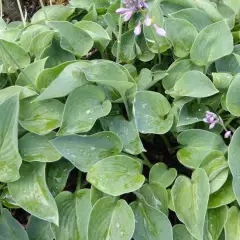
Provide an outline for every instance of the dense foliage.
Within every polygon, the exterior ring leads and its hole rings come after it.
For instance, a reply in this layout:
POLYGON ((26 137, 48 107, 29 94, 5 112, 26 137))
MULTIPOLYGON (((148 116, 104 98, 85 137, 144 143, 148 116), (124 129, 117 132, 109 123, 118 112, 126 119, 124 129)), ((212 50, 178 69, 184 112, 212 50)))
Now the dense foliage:
POLYGON ((35 13, 30 22, 0 22, 0 223, 0 240, 195 240, 240 240, 240 127, 240 44, 239 0, 151 0, 147 1, 125 0, 72 0, 68 6, 46 6, 35 13))

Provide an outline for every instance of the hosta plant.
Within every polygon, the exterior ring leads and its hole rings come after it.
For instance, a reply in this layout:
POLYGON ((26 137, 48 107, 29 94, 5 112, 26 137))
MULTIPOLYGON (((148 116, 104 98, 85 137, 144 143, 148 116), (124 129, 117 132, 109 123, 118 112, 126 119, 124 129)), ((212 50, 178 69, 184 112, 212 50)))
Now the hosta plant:
POLYGON ((67 6, 53 5, 43 7, 28 21, 6 23, 0 20, 0 240, 225 240, 240 240, 240 85, 240 1, 228 0, 115 0, 71 0, 67 6))

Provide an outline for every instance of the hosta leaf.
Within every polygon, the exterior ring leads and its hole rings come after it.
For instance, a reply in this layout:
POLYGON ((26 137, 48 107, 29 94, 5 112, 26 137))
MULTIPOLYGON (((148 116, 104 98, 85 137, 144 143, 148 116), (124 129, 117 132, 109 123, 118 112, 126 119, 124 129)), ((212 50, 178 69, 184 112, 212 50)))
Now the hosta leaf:
POLYGON ((89 131, 93 126, 96 120, 104 116, 108 115, 111 109, 111 102, 105 98, 105 93, 99 87, 92 85, 88 85, 77 88, 69 95, 64 110, 63 117, 60 130, 58 132, 58 136, 64 135, 68 135, 76 133, 80 133, 89 131))
POLYGON ((58 210, 55 202, 53 197, 48 189, 45 178, 45 169, 46 163, 41 163, 36 162, 34 163, 23 163, 20 169, 21 178, 13 183, 9 183, 8 186, 9 191, 16 203, 28 212, 35 216, 39 218, 53 223, 58 225, 58 210))
POLYGON ((101 122, 105 125, 106 129, 115 133, 119 136, 122 141, 123 145, 123 150, 127 153, 134 155, 136 155, 144 151, 145 151, 138 133, 134 120, 128 121, 121 115, 116 115, 118 116, 108 116, 102 119, 101 122))
POLYGON ((177 157, 180 162, 184 165, 191 168, 198 168, 201 163, 201 162, 207 154, 213 150, 218 150, 223 152, 224 153, 227 151, 226 146, 222 138, 218 135, 214 133, 203 130, 197 129, 191 129, 183 132, 178 136, 178 142, 183 145, 185 145, 185 147, 181 149, 177 152, 177 157))
POLYGON ((3 102, 0 106, 0 164, 0 182, 9 182, 16 181, 19 177, 19 169, 22 163, 22 159, 18 151, 18 129, 17 131, 18 123, 19 101, 18 99, 19 97, 18 94, 9 98, 3 102))
POLYGON ((55 237, 51 228, 51 223, 40 219, 33 216, 30 216, 27 226, 27 232, 30 239, 31 240, 54 240, 55 237))
POLYGON ((189 22, 185 20, 174 18, 176 19, 167 18, 165 22, 167 34, 167 36, 171 41, 173 45, 174 49, 174 54, 178 57, 184 57, 188 56, 193 43, 198 33, 195 27, 189 22))
POLYGON ((200 31, 206 27, 214 23, 208 15, 203 11, 199 9, 195 8, 187 8, 176 12, 170 15, 171 17, 176 18, 182 19, 187 21, 191 23, 198 31, 200 31))
POLYGON ((221 206, 223 206, 229 204, 235 200, 235 198, 232 185, 232 178, 230 177, 229 176, 227 180, 224 184, 218 191, 211 194, 209 199, 208 208, 217 208, 221 206))
POLYGON ((207 205, 209 197, 210 189, 208 178, 204 170, 200 169, 196 169, 192 175, 192 180, 184 176, 179 176, 176 180, 171 192, 174 205, 176 213, 180 221, 183 222, 188 230, 196 239, 201 240, 203 239, 203 235, 204 223, 207 210, 207 205))
POLYGON ((56 134, 55 132, 52 132, 46 135, 42 136, 41 136, 31 133, 29 133, 23 136, 19 141, 19 150, 23 160, 30 162, 34 161, 41 162, 51 162, 58 161, 61 157, 61 156, 54 148, 51 144, 50 141, 55 138, 56 134))
POLYGON ((133 238, 136 240, 148 239, 155 240, 173 240, 172 226, 166 215, 157 209, 149 205, 143 201, 139 201, 141 202, 133 202, 131 205, 132 208, 134 213, 136 222, 135 226, 135 230, 133 238))
POLYGON ((20 240, 18 239, 25 240, 29 240, 28 236, 23 227, 17 220, 13 218, 10 212, 6 209, 2 209, 2 211, 0 211, 0 240, 20 240))
POLYGON ((236 14, 239 12, 240 8, 240 2, 237 0, 224 0, 223 2, 234 10, 236 14))
POLYGON ((90 136, 83 136, 75 135, 59 137, 55 139, 51 142, 52 144, 60 154, 71 162, 75 166, 79 169, 84 172, 88 172, 91 167, 96 163, 101 160, 107 157, 115 155, 120 153, 122 149, 122 143, 118 136, 111 132, 101 132, 90 136))
POLYGON ((224 92, 226 92, 228 89, 233 79, 233 78, 232 74, 228 73, 221 72, 219 73, 212 73, 213 78, 213 82, 216 88, 221 91, 224 92))
POLYGON ((174 86, 174 91, 177 95, 181 96, 185 96, 199 98, 208 97, 217 93, 218 93, 218 91, 208 77, 202 73, 198 71, 190 71, 184 75, 178 80, 174 86))
POLYGON ((134 215, 130 207, 125 200, 119 200, 117 201, 110 197, 106 197, 97 201, 92 210, 90 217, 88 228, 88 240, 94 240, 98 239, 107 240, 127 240, 131 239, 134 231, 135 223, 134 215))
POLYGON ((66 20, 74 13, 75 9, 76 8, 59 5, 54 5, 50 6, 47 6, 43 8, 42 8, 34 14, 31 20, 32 24, 36 23, 41 22, 46 20, 51 21, 62 21, 66 20), (46 18, 47 15, 47 19, 46 18))
POLYGON ((178 224, 173 227, 173 240, 193 240, 197 239, 193 237, 188 231, 185 226, 186 225, 180 224, 178 224))
POLYGON ((81 67, 88 66, 89 64, 85 62, 77 62, 69 65, 64 68, 60 73, 47 87, 37 98, 36 101, 63 97, 70 93, 75 89, 85 84, 87 81, 84 75, 81 71, 81 67), (55 91, 57 87, 58 91, 55 91))
POLYGON ((225 233, 225 239, 228 240, 235 240, 240 238, 240 214, 238 208, 234 206, 232 206, 228 211, 228 216, 227 221, 224 227, 225 233))
POLYGON ((160 184, 164 187, 166 188, 170 186, 173 182, 177 176, 177 172, 175 168, 172 168, 168 169, 167 165, 163 163, 155 163, 151 169, 150 168, 149 179, 150 183, 154 182, 158 182, 160 184))
POLYGON ((194 42, 190 52, 191 58, 195 64, 202 66, 207 65, 212 62, 231 53, 233 50, 233 38, 229 28, 226 22, 225 21, 221 21, 210 25, 202 30, 197 36, 194 42), (222 47, 225 46, 227 47, 222 47))
POLYGON ((218 72, 228 72, 233 74, 237 74, 240 73, 240 56, 237 54, 232 53, 232 54, 226 56, 216 61, 215 65, 218 72))
POLYGON ((75 26, 69 22, 61 21, 63 22, 58 21, 60 22, 47 22, 47 25, 56 30, 59 31, 62 37, 61 40, 61 47, 66 50, 80 57, 86 55, 93 46, 93 41, 90 35, 85 31, 76 26, 75 26), (77 40, 81 38, 81 41, 77 40))
POLYGON ((91 188, 90 196, 91 200, 91 203, 93 207, 97 201, 102 198, 105 197, 110 196, 102 192, 96 188, 92 185, 91 188))
POLYGON ((137 197, 138 195, 140 199, 143 198, 146 202, 149 205, 157 209, 162 212, 167 216, 168 214, 168 194, 166 189, 157 182, 152 182, 149 184, 144 184, 138 191, 137 197))
POLYGON ((93 166, 89 171, 87 175, 87 181, 97 188, 103 192, 113 196, 117 196, 121 195, 125 193, 132 192, 140 188, 143 184, 145 179, 141 173, 141 164, 136 160, 127 156, 121 155, 117 155, 119 156, 114 156, 106 158, 100 161, 93 166))
POLYGON ((90 214, 92 208, 90 200, 90 189, 83 189, 73 194, 69 192, 63 192, 59 194, 56 198, 56 202, 59 210, 59 227, 52 225, 52 228, 56 239, 61 240, 83 240, 87 239, 88 226, 88 222, 90 214))
POLYGON ((227 108, 230 112, 232 115, 236 116, 240 116, 240 98, 238 92, 240 89, 240 76, 239 74, 234 77, 234 78, 228 89, 226 97, 226 104, 227 108))
POLYGON ((54 197, 60 193, 61 192, 62 192, 66 185, 68 177, 69 177, 69 173, 73 170, 74 166, 68 161, 64 159, 61 160, 53 163, 51 163, 47 165, 46 174, 46 179, 48 187, 51 193, 54 197))
POLYGON ((154 92, 146 91, 139 91, 136 95, 134 101, 134 113, 136 121, 137 128, 139 132, 144 133, 164 134, 169 131, 172 126, 173 122, 173 116, 170 112, 171 108, 170 104, 166 98, 162 94, 154 92))
POLYGON ((36 134, 40 135, 44 135, 59 127, 63 112, 64 106, 60 101, 54 99, 50 100, 47 100, 39 102, 32 102, 34 98, 29 98, 20 101, 20 106, 19 121, 22 126, 27 130, 36 134))

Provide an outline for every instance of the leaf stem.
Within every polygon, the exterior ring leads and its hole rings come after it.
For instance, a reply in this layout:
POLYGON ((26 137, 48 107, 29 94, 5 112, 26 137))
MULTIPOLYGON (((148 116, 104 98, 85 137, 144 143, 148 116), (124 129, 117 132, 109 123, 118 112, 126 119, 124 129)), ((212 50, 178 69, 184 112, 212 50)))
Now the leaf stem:
POLYGON ((21 17, 24 27, 26 27, 26 22, 22 9, 21 5, 20 0, 17 0, 18 7, 20 12, 21 17))
POLYGON ((147 158, 143 152, 140 154, 143 159, 142 161, 144 165, 148 166, 150 169, 153 165, 147 158))
MULTIPOLYGON (((121 44, 122 30, 122 24, 123 26, 122 21, 122 17, 120 14, 119 19, 119 30, 117 40, 117 53, 116 62, 119 63, 120 59, 121 44)), ((122 0, 121 1, 120 8, 124 7, 123 6, 122 0)))
POLYGON ((161 135, 162 138, 165 144, 166 145, 169 152, 172 153, 173 151, 172 147, 169 140, 165 135, 161 135))
POLYGON ((81 188, 82 174, 82 172, 80 171, 78 171, 77 181, 76 192, 80 190, 81 188))
POLYGON ((225 127, 228 127, 231 122, 238 117, 234 116, 232 117, 230 117, 225 123, 225 127))
POLYGON ((3 4, 2 0, 0 0, 0 17, 3 18, 3 4))

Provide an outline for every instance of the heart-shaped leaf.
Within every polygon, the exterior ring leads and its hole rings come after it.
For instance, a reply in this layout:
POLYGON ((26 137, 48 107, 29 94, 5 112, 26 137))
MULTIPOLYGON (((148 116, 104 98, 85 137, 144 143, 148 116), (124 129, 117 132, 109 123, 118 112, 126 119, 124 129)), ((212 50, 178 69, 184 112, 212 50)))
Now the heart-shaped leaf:
POLYGON ((130 192, 134 191, 140 188, 143 184, 145 179, 143 175, 140 173, 142 168, 140 163, 136 160, 127 156, 121 155, 117 155, 119 156, 114 156, 106 158, 102 160, 97 163, 92 167, 90 169, 87 175, 87 180, 94 186, 103 192, 113 196, 118 196, 130 192))

